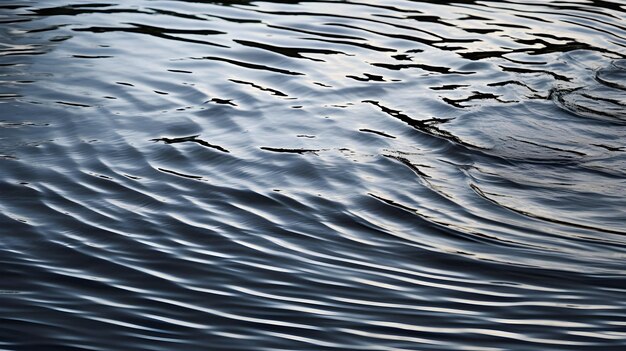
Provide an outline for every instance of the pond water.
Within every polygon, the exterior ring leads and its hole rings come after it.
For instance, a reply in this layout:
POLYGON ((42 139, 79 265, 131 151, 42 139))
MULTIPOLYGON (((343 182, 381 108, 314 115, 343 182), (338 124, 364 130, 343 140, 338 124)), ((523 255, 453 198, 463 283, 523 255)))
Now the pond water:
POLYGON ((116 0, 101 2, 46 0, 38 1, 10 0, 0 4, 0 350, 623 350, 626 344, 626 5, 623 1, 403 1, 232 1, 116 0))

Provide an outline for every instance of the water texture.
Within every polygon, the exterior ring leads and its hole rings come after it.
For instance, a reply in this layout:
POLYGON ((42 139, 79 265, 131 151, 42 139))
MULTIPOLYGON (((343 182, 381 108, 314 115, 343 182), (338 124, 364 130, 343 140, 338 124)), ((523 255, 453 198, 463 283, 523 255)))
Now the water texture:
POLYGON ((50 0, 34 1, 13 0, 0 2, 0 350, 49 350, 625 350, 626 335, 626 2, 616 0, 538 1, 232 1, 116 0, 100 2, 50 0))

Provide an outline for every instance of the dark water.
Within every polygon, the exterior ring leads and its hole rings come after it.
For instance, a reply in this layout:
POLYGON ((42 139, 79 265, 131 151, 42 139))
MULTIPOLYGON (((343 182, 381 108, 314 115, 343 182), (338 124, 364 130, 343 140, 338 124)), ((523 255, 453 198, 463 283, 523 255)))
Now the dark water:
POLYGON ((626 3, 622 1, 278 1, 101 1, 1 1, 0 7, 0 350, 625 350, 626 341, 626 3))

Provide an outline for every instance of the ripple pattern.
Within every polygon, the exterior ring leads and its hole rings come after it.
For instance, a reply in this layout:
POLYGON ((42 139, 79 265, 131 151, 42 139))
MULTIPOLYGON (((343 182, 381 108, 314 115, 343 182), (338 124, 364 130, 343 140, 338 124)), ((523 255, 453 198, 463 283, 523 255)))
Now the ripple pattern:
POLYGON ((18 0, 0 4, 0 348, 4 350, 414 350, 623 350, 626 346, 626 113, 626 5, 619 0, 561 1, 224 1, 128 0, 102 3, 18 0))

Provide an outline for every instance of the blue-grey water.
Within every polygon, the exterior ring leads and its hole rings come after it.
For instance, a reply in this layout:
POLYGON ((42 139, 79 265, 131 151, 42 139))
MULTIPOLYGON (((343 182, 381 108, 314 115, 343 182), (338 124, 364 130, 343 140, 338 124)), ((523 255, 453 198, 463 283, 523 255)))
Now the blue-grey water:
POLYGON ((517 1, 434 0, 272 1, 112 0, 108 1, 12 0, 0 2, 0 350, 372 350, 389 351, 412 350, 626 350, 626 2, 619 0, 517 1))

